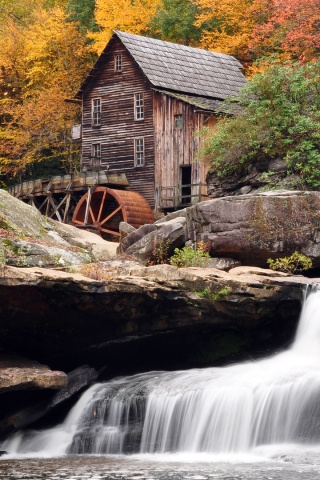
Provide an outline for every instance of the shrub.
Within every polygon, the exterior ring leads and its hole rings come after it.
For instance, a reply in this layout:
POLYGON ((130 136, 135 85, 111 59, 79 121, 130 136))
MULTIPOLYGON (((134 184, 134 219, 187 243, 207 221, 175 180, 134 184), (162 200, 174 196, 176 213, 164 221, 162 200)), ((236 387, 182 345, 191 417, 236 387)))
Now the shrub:
POLYGON ((281 271, 287 273, 299 273, 303 271, 308 270, 312 267, 312 260, 303 254, 299 253, 296 250, 291 256, 275 259, 268 258, 267 262, 270 268, 273 270, 281 271))
POLYGON ((170 264, 177 267, 204 267, 208 266, 209 261, 210 257, 207 246, 203 242, 199 242, 196 247, 192 246, 183 247, 181 250, 176 248, 173 255, 170 259, 170 264))
POLYGON ((151 256, 149 261, 149 265, 152 265, 167 264, 169 260, 169 251, 171 243, 170 240, 160 239, 156 236, 153 240, 153 247, 151 256))
POLYGON ((197 295, 203 298, 206 298, 212 301, 221 301, 227 297, 231 292, 232 291, 231 287, 227 286, 223 286, 218 292, 214 293, 212 293, 210 289, 207 286, 203 291, 199 291, 195 292, 197 295))
POLYGON ((224 119, 218 123, 214 131, 202 130, 203 148, 202 153, 209 163, 211 171, 221 178, 228 175, 246 173, 248 168, 258 162, 267 162, 275 158, 286 159, 288 175, 292 173, 299 175, 303 182, 311 189, 318 189, 320 185, 320 104, 319 85, 320 61, 303 65, 275 65, 263 74, 256 75, 253 79, 249 81, 238 97, 238 107, 234 109, 235 115, 224 119))

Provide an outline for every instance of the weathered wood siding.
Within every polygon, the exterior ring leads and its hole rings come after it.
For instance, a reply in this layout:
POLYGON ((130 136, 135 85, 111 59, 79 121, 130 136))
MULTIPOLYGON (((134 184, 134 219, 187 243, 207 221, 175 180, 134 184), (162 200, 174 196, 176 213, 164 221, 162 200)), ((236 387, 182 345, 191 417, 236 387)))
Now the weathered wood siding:
MULTIPOLYGON (((154 92, 154 115, 155 137, 155 184, 157 195, 157 200, 158 206, 170 207, 174 206, 170 200, 164 201, 165 197, 169 198, 173 192, 177 192, 181 183, 181 167, 189 165, 191 168, 191 184, 205 183, 205 179, 207 168, 199 158, 199 154, 200 138, 197 134, 204 124, 206 120, 206 116, 197 112, 194 106, 159 92, 154 92), (176 115, 182 115, 182 128, 177 128, 175 124, 176 115)), ((202 194, 206 195, 206 187, 202 187, 202 194)), ((192 194, 196 193, 194 186, 192 194)))
POLYGON ((90 166, 92 144, 101 143, 101 169, 108 169, 109 173, 116 172, 125 174, 129 182, 129 189, 139 192, 144 195, 152 208, 154 204, 154 147, 153 124, 153 92, 147 80, 135 62, 120 41, 116 39, 105 56, 103 63, 83 98, 82 145, 82 159, 83 165, 90 166), (134 163, 134 141, 135 137, 144 137, 145 157, 144 166, 136 167, 134 163), (144 120, 134 120, 134 97, 135 93, 144 93, 144 120), (101 126, 92 126, 92 98, 101 98, 102 106, 101 126), (122 73, 115 73, 114 68, 114 57, 117 53, 122 55, 122 73))

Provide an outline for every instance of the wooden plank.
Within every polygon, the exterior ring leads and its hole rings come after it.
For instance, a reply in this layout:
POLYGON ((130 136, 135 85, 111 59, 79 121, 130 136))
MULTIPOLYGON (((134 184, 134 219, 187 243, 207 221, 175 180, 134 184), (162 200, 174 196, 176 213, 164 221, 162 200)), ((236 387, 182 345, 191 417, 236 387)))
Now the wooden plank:
POLYGON ((15 197, 19 196, 20 199, 30 198, 30 190, 33 189, 32 196, 41 196, 46 195, 49 191, 52 193, 59 193, 69 191, 84 191, 88 188, 97 184, 102 185, 111 185, 124 187, 129 185, 125 173, 121 173, 113 172, 109 174, 102 170, 103 171, 80 173, 72 176, 68 175, 54 176, 49 180, 45 179, 41 179, 33 180, 16 185, 8 189, 8 192, 15 197))

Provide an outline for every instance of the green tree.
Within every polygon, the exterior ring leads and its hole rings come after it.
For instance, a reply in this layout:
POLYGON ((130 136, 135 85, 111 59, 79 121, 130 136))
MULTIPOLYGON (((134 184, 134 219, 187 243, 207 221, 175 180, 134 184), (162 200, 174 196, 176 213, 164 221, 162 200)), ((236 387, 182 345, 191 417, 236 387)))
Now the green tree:
POLYGON ((232 118, 226 118, 219 122, 214 132, 206 132, 207 136, 204 141, 203 153, 211 165, 211 170, 221 177, 232 173, 245 172, 248 167, 254 163, 281 157, 286 160, 289 171, 300 175, 308 188, 319 188, 320 184, 320 61, 312 63, 274 66, 264 73, 256 75, 246 86, 240 96, 235 99, 238 103, 236 107, 238 114, 232 118))
POLYGON ((94 17, 95 7, 95 0, 68 0, 67 5, 67 11, 69 14, 69 19, 73 22, 78 23, 80 31, 86 34, 89 31, 97 31, 97 25, 94 17))
POLYGON ((150 22, 149 26, 152 34, 164 40, 187 45, 198 46, 201 36, 201 28, 195 25, 195 21, 199 11, 198 5, 191 0, 162 0, 161 4, 158 5, 156 14, 150 22))

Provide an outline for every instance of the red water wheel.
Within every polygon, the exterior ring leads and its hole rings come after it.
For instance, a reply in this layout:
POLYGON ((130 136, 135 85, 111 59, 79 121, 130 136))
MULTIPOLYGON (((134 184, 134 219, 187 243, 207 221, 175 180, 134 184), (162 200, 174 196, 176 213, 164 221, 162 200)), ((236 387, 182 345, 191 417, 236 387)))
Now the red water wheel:
POLYGON ((75 208, 72 220, 73 224, 85 227, 91 225, 105 237, 114 236, 120 237, 119 228, 119 222, 124 221, 136 228, 147 223, 153 223, 153 217, 151 209, 148 203, 144 197, 136 192, 125 190, 117 190, 99 186, 82 196, 75 208))

